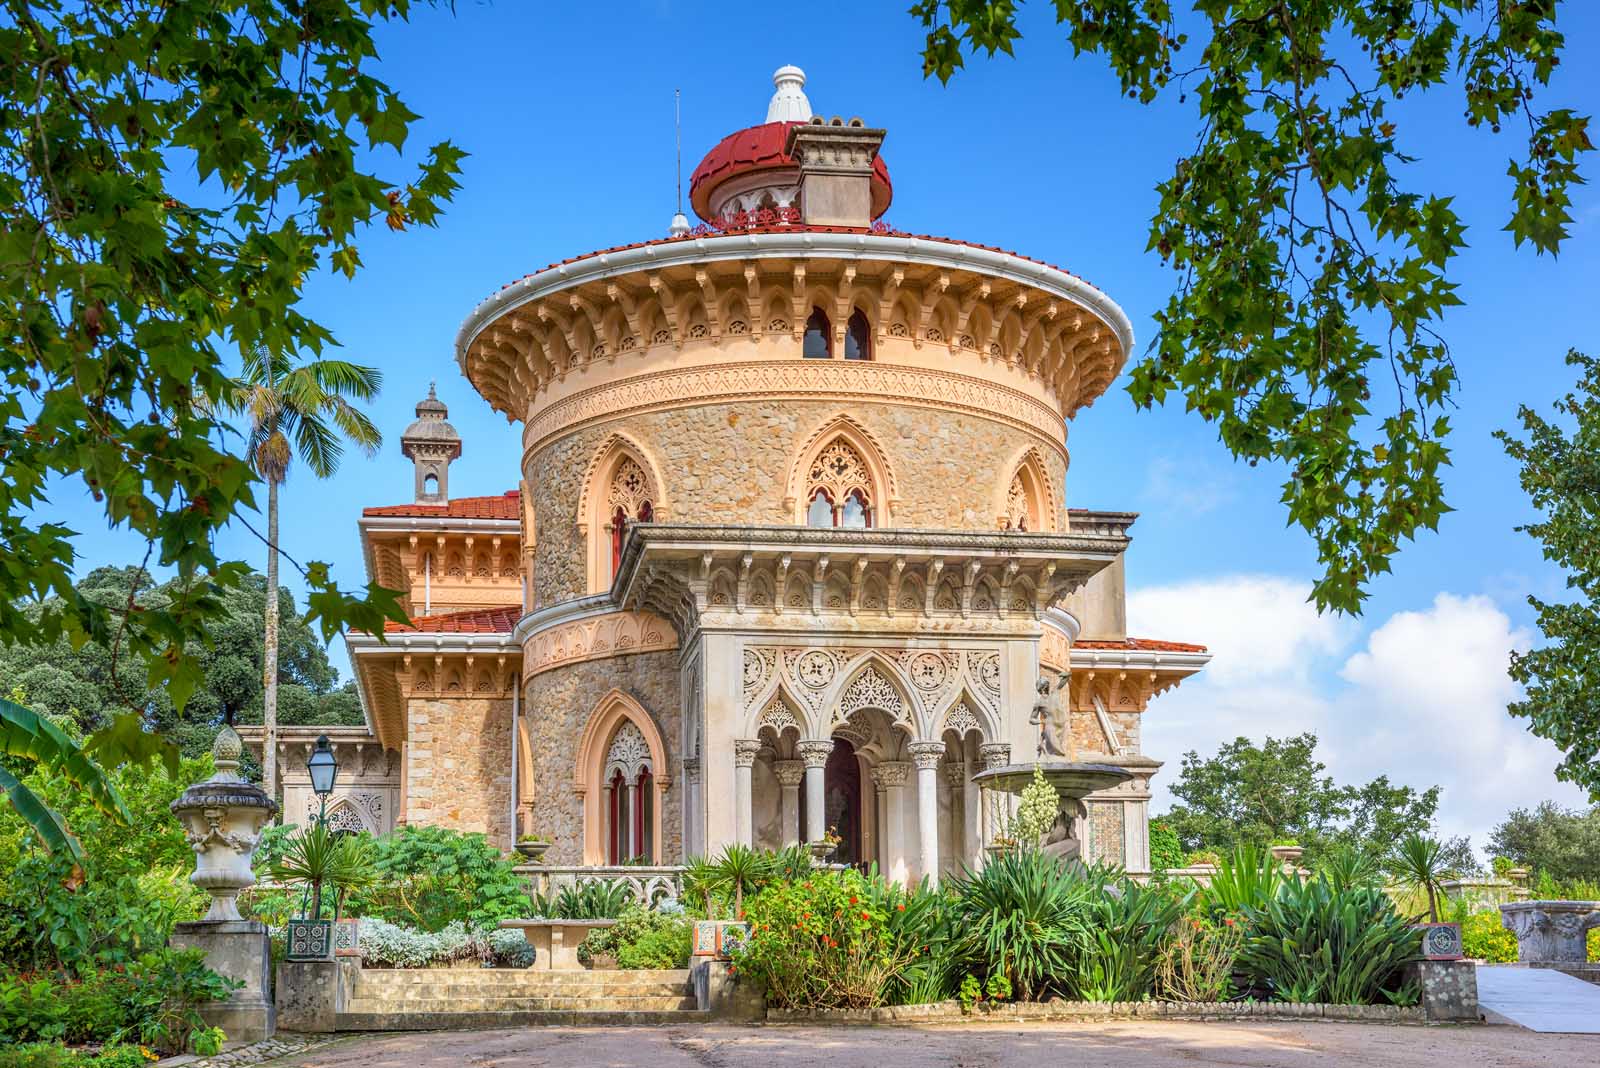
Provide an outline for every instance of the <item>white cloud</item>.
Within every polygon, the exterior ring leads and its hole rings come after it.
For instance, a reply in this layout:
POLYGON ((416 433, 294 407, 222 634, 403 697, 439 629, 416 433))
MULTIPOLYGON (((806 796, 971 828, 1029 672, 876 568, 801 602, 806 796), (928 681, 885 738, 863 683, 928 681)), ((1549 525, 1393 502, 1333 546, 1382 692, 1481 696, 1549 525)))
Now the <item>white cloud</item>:
POLYGON ((1144 749, 1169 767, 1156 779, 1158 811, 1172 802, 1165 789, 1175 778, 1182 753, 1192 748, 1205 755, 1240 734, 1258 740, 1311 730, 1319 737, 1318 754, 1337 781, 1355 783, 1386 773, 1392 781, 1420 788, 1443 786, 1439 820, 1443 834, 1471 834, 1478 845, 1509 809, 1552 798, 1570 806, 1582 803, 1582 792, 1553 779, 1558 752, 1505 712, 1518 690, 1506 673, 1508 652, 1530 642, 1489 597, 1439 594, 1427 610, 1399 612, 1378 623, 1353 653, 1360 629, 1355 622, 1320 616, 1306 600, 1310 585, 1278 576, 1244 575, 1129 591, 1129 634, 1205 642, 1215 655, 1206 671, 1153 702, 1143 724, 1144 749))

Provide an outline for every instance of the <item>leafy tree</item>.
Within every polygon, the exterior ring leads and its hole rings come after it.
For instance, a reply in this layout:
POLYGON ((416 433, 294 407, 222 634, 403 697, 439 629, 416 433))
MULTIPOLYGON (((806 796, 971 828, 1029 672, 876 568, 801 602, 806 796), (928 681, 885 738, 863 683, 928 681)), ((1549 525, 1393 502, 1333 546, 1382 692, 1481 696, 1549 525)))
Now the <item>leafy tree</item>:
MULTIPOLYGON (((1147 408, 1179 392, 1240 460, 1282 462, 1291 472, 1282 489, 1290 520, 1314 536, 1324 572, 1313 588, 1318 608, 1358 611, 1371 579, 1418 529, 1433 529, 1446 508, 1441 481, 1456 372, 1438 325, 1444 310, 1459 302, 1449 270, 1466 234, 1446 192, 1409 188, 1402 180, 1407 156, 1393 111, 1399 102, 1445 87, 1462 93, 1467 127, 1525 126, 1527 145, 1507 168, 1512 205, 1506 230, 1541 253, 1554 253, 1570 231, 1570 187, 1580 181, 1578 158, 1592 149, 1587 117, 1564 108, 1536 111, 1533 97, 1562 62, 1556 3, 1471 0, 1202 0, 1185 16, 1168 0, 1055 0, 1055 13, 1075 51, 1104 57, 1128 97, 1149 105, 1164 93, 1197 109, 1196 142, 1157 189, 1148 246, 1177 272, 1176 290, 1157 316, 1158 335, 1128 381, 1134 403, 1147 408)), ((927 29, 923 72, 948 82, 969 53, 1011 53, 1018 37, 1016 0, 917 0, 911 10, 927 29)))
POLYGON ((1520 484, 1545 519, 1516 528, 1539 540, 1544 557, 1565 571, 1567 588, 1578 592, 1575 601, 1553 602, 1528 595, 1547 645, 1510 655, 1510 676, 1525 688, 1526 697, 1510 706, 1511 715, 1529 718, 1532 732, 1555 743, 1566 755, 1556 770, 1558 777, 1587 788, 1593 800, 1600 801, 1600 360, 1571 349, 1566 362, 1580 369, 1578 387, 1555 404, 1555 417, 1571 424, 1571 431, 1524 406, 1519 408, 1519 419, 1529 438, 1525 441, 1499 430, 1496 434, 1509 456, 1520 465, 1520 484))
MULTIPOLYGON (((430 148, 408 181, 384 176, 371 167, 378 149, 401 150, 416 115, 373 73, 375 24, 408 18, 407 0, 0 0, 0 454, 6 476, 0 488, 0 644, 96 640, 145 662, 180 709, 204 679, 195 651, 247 569, 217 554, 215 532, 256 505, 251 467, 229 450, 228 428, 216 415, 230 392, 229 353, 321 354, 335 339, 301 310, 305 279, 325 267, 353 276, 360 267, 357 236, 379 220, 394 230, 433 224, 455 189, 462 153, 446 141, 430 148), (73 532, 49 518, 47 490, 75 484, 102 506, 108 525, 147 541, 151 561, 185 580, 180 596, 140 612, 82 597, 72 588, 73 532), (49 601, 36 615, 21 605, 49 601)), ((305 567, 312 615, 327 636, 346 624, 381 634, 383 619, 402 617, 394 593, 370 584, 359 597, 339 590, 324 564, 305 567)), ((108 723, 85 747, 103 761, 151 760, 162 752, 133 711, 108 723)))
MULTIPOLYGON (((259 573, 249 573, 220 596, 221 615, 209 625, 208 641, 193 640, 185 649, 202 667, 205 681, 180 711, 168 690, 150 684, 150 667, 144 660, 108 644, 92 641, 75 650, 64 637, 46 645, 0 645, 0 676, 22 686, 34 708, 49 715, 69 719, 77 730, 87 733, 101 730, 131 706, 139 720, 175 743, 186 757, 208 753, 218 727, 230 713, 240 723, 259 722, 262 716, 263 624, 266 585, 259 573)), ((286 723, 360 724, 364 720, 353 682, 340 687, 325 646, 310 622, 295 609, 290 592, 279 589, 282 654, 277 673, 280 685, 281 720, 286 723)), ((181 579, 155 585, 136 568, 101 567, 75 585, 76 595, 109 603, 127 603, 131 593, 137 605, 154 610, 182 593, 181 579)), ((49 604, 23 607, 23 618, 34 617, 49 609, 49 604)))
MULTIPOLYGON (((1187 752, 1172 792, 1181 803, 1163 817, 1187 850, 1204 850, 1227 854, 1240 845, 1262 848, 1290 838, 1304 845, 1310 862, 1340 842, 1379 856, 1386 855, 1409 834, 1427 832, 1438 806, 1438 786, 1419 792, 1409 787, 1391 785, 1383 775, 1362 786, 1338 786, 1315 755, 1317 739, 1310 732, 1286 739, 1266 738, 1259 747, 1242 736, 1222 746, 1215 756, 1203 759, 1194 751, 1187 752)), ((1451 863, 1459 862, 1462 849, 1470 859, 1471 849, 1463 842, 1452 843, 1451 863)))
MULTIPOLYGON (((343 451, 342 436, 372 455, 376 453, 382 435, 369 418, 346 398, 369 402, 378 393, 383 375, 377 369, 335 359, 315 359, 296 365, 286 356, 255 349, 246 356, 241 373, 227 402, 230 408, 247 416, 250 424, 247 453, 253 470, 268 483, 266 588, 278 589, 279 537, 279 494, 296 454, 318 479, 332 477, 343 451)), ((263 726, 263 783, 275 791, 278 709, 279 598, 265 599, 263 726)))
POLYGON ((1535 873, 1535 879, 1547 874, 1556 881, 1585 880, 1600 881, 1600 804, 1585 812, 1564 808, 1546 800, 1533 809, 1515 809, 1490 833, 1489 846, 1492 853, 1505 857, 1535 873))

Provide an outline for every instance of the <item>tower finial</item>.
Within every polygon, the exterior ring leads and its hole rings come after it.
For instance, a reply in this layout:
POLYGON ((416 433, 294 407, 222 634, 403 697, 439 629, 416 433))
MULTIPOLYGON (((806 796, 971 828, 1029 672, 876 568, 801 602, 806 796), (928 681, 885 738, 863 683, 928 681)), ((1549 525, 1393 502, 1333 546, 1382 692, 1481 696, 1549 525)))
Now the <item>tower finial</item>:
POLYGON ((415 493, 417 503, 442 504, 448 502, 448 467, 451 462, 460 456, 462 449, 461 438, 448 421, 448 407, 437 398, 436 383, 431 381, 427 397, 417 403, 415 410, 417 418, 403 433, 400 440, 402 453, 413 461, 415 469, 415 493))
POLYGON ((769 104, 766 122, 808 122, 812 117, 811 105, 803 90, 806 80, 804 72, 798 66, 786 65, 778 69, 772 77, 776 90, 769 104))

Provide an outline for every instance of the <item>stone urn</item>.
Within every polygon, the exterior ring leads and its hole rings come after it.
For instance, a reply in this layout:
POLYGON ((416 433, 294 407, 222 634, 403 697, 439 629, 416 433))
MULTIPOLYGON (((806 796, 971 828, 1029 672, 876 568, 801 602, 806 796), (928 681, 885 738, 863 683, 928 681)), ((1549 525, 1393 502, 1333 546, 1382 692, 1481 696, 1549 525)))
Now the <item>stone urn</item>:
POLYGON ((1289 869, 1297 868, 1304 851, 1303 847, 1296 845, 1277 845, 1269 847, 1270 854, 1284 866, 1289 869))
POLYGON ((1582 963, 1587 960, 1586 937, 1589 930, 1600 925, 1600 901, 1531 900, 1501 904, 1502 925, 1516 935, 1518 942, 1518 960, 1524 963, 1560 962, 1582 963))
POLYGON ((251 863, 263 829, 278 807, 260 786, 243 781, 236 773, 243 744, 231 726, 224 725, 213 746, 215 772, 211 778, 191 786, 169 807, 186 831, 186 839, 196 856, 196 867, 189 880, 213 897, 205 921, 241 921, 236 901, 238 893, 256 883, 251 863))
POLYGON ((840 843, 837 839, 824 838, 808 843, 808 848, 814 863, 818 865, 825 865, 837 849, 840 843))
POLYGON ((541 864, 546 853, 551 848, 551 843, 546 841, 527 839, 516 841, 514 849, 532 864, 541 864))

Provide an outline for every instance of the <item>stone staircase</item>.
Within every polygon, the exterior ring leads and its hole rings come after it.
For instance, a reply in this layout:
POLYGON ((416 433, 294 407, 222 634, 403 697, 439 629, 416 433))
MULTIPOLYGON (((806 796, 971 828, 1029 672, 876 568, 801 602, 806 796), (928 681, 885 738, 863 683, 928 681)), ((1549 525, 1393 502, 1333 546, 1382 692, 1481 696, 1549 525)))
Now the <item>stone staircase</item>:
POLYGON ((547 1025, 653 1024, 704 1021, 708 1015, 697 1008, 687 970, 603 970, 557 971, 502 969, 360 969, 343 1010, 335 1015, 335 1028, 340 1031, 455 1030, 547 1025))

